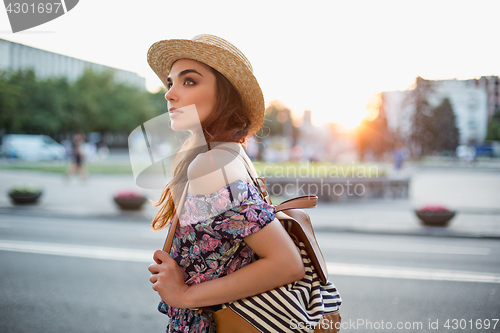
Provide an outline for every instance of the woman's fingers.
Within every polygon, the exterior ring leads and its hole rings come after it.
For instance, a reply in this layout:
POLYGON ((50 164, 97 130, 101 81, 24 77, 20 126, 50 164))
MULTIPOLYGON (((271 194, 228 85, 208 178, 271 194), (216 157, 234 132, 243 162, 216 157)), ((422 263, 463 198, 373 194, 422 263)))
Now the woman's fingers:
POLYGON ((161 250, 156 250, 153 257, 156 263, 148 265, 148 269, 152 274, 149 279, 152 284, 152 289, 156 291, 162 298, 164 302, 174 307, 185 307, 184 299, 186 292, 189 287, 185 284, 185 278, 183 272, 174 259, 171 258, 169 254, 161 250))
POLYGON ((153 257, 157 264, 149 264, 148 269, 152 275, 149 280, 153 283, 156 283, 158 280, 160 275, 165 274, 170 276, 171 272, 177 268, 176 262, 165 252, 161 250, 156 250, 153 257))
POLYGON ((148 266, 148 270, 153 274, 157 274, 159 272, 159 268, 157 264, 151 264, 148 266))
POLYGON ((160 250, 156 250, 154 253, 153 258, 157 264, 161 264, 165 261, 174 260, 172 259, 171 259, 170 255, 164 251, 160 250))

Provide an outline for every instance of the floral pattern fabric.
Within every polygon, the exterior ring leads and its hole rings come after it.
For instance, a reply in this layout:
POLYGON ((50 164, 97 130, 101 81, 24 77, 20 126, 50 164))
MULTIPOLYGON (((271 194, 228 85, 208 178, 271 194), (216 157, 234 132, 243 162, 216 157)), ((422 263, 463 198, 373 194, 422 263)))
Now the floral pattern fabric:
MULTIPOLYGON (((244 242, 243 238, 258 231, 275 219, 275 208, 263 201, 254 185, 242 180, 238 180, 215 192, 207 195, 187 194, 186 199, 179 218, 179 224, 172 245, 170 256, 176 261, 183 271, 186 284, 193 285, 227 275, 250 263, 252 255, 250 247, 244 242)), ((192 310, 174 308, 161 301, 157 309, 171 318, 165 332, 200 332, 208 332, 210 326, 207 318, 192 310)))

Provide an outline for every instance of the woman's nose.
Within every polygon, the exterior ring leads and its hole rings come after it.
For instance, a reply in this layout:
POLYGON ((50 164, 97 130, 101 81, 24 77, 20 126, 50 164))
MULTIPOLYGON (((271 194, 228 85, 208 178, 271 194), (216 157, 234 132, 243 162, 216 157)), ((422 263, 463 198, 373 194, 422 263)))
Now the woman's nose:
POLYGON ((165 95, 165 99, 170 102, 172 102, 177 100, 177 96, 173 88, 170 88, 165 95))

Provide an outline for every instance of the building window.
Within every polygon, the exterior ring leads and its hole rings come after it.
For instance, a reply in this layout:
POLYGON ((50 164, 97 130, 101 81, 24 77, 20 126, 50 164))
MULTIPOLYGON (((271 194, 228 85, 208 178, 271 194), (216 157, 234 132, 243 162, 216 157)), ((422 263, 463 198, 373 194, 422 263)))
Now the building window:
POLYGON ((468 100, 468 105, 469 111, 473 112, 477 110, 478 102, 475 96, 470 96, 468 100))

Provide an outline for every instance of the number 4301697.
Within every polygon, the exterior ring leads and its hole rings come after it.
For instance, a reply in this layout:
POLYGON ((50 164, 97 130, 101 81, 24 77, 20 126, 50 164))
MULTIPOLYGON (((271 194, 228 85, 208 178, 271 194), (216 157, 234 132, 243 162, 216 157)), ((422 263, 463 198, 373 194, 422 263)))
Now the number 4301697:
POLYGON ((14 12, 15 14, 22 13, 26 14, 27 13, 52 13, 53 11, 57 14, 61 6, 61 3, 40 3, 36 5, 33 3, 30 4, 26 3, 9 3, 7 7, 6 6, 6 10, 9 14, 14 12))
POLYGON ((459 329, 463 330, 468 328, 471 329, 484 329, 486 330, 491 329, 495 329, 500 319, 479 319, 475 320, 471 319, 470 320, 460 319, 448 319, 444 325, 445 328, 454 330, 459 329))

